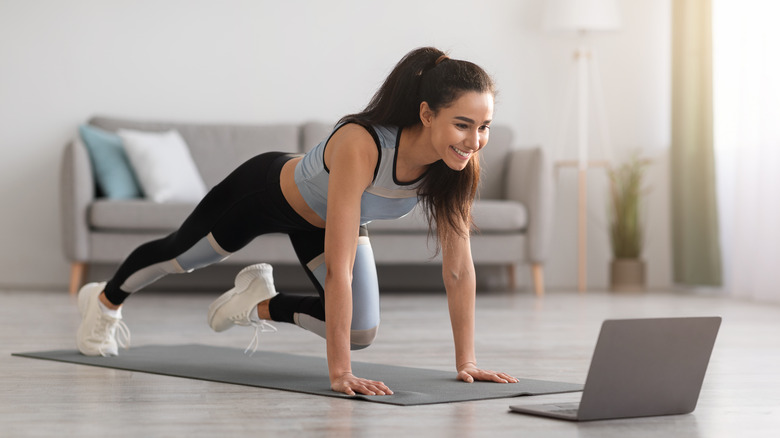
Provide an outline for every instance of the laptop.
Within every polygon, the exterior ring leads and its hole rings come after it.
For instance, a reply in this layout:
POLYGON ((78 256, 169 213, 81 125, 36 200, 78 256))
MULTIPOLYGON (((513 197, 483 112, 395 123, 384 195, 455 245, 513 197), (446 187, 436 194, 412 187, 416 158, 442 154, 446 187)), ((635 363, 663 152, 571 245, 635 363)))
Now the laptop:
POLYGON ((688 317, 682 318, 627 319, 603 321, 580 402, 509 406, 512 412, 544 416, 565 420, 582 421, 681 414, 690 413, 695 409, 706 370, 721 322, 721 317, 688 317))

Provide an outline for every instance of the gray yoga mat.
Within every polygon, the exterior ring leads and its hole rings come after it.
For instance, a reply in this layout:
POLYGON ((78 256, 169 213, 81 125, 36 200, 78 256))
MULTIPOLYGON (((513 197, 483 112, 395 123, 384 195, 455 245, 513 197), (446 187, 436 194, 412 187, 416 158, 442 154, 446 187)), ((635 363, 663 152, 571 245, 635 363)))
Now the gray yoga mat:
POLYGON ((18 356, 164 375, 336 397, 360 399, 375 402, 399 405, 417 405, 454 402, 580 391, 584 385, 560 382, 524 379, 515 384, 502 384, 486 382, 464 383, 456 380, 454 371, 443 371, 359 362, 353 362, 353 371, 356 375, 382 381, 395 392, 390 396, 349 396, 331 391, 329 383, 326 360, 322 358, 290 354, 258 351, 250 357, 238 349, 201 345, 176 345, 172 346, 143 346, 121 351, 118 357, 90 357, 82 355, 75 350, 63 350, 13 354, 18 356))

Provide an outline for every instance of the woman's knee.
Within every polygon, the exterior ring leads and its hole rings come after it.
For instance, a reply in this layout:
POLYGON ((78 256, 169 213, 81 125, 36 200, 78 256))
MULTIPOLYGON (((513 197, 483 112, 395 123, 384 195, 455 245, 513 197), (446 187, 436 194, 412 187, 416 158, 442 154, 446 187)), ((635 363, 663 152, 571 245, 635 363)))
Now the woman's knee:
POLYGON ((378 330, 378 324, 374 327, 367 329, 359 330, 351 329, 351 350, 360 350, 366 348, 372 344, 376 337, 378 330))
MULTIPOLYGON (((376 337, 378 330, 378 320, 374 325, 366 329, 360 329, 352 328, 350 332, 350 342, 351 350, 360 350, 366 348, 372 344, 376 337)), ((326 340, 326 326, 325 321, 304 313, 294 313, 293 317, 295 324, 302 328, 318 335, 326 340)))

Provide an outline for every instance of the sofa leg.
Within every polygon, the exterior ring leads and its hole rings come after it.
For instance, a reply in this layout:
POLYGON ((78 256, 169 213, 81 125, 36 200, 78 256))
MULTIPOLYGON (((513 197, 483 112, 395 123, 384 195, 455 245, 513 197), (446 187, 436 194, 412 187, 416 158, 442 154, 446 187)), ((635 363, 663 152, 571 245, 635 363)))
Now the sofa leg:
POLYGON ((69 292, 71 295, 75 295, 81 287, 86 276, 87 266, 87 262, 76 262, 71 264, 71 272, 70 279, 69 292))
POLYGON ((531 265, 533 284, 534 291, 536 296, 540 298, 544 296, 544 280, 543 265, 540 263, 535 263, 531 265))
POLYGON ((515 265, 511 264, 507 266, 507 270, 508 286, 509 290, 515 290, 517 286, 516 282, 516 278, 515 265))

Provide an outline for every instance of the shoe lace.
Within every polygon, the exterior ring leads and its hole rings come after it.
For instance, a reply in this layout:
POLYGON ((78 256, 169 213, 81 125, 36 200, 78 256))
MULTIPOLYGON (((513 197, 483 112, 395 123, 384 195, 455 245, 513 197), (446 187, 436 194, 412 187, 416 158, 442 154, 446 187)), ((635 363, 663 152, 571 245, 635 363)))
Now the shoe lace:
POLYGON ((251 326, 255 328, 254 334, 249 344, 243 353, 246 354, 251 350, 250 357, 255 353, 259 345, 260 333, 277 332, 277 328, 272 325, 266 320, 261 320, 258 322, 252 321, 251 326))
POLYGON ((130 346, 130 341, 131 337, 129 329, 123 321, 119 320, 117 323, 117 327, 116 340, 119 346, 127 350, 130 346))
POLYGON ((130 345, 130 332, 128 327, 122 320, 103 315, 102 314, 93 330, 95 337, 102 340, 102 342, 98 350, 102 356, 106 356, 104 349, 108 344, 112 337, 112 336, 119 346, 125 349, 128 349, 130 345))

